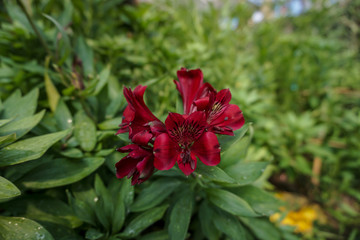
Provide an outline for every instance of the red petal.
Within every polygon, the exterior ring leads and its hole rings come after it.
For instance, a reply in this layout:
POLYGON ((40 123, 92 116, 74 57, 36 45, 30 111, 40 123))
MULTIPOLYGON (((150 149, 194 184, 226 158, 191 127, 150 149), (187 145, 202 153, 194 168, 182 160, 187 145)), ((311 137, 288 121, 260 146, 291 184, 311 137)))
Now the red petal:
POLYGON ((131 144, 126 146, 125 146, 121 148, 119 148, 116 150, 123 153, 128 152, 129 152, 139 149, 139 146, 135 144, 131 144))
POLYGON ((140 174, 139 178, 142 179, 142 182, 149 178, 151 176, 154 169, 153 162, 153 156, 149 156, 147 157, 146 157, 141 161, 138 163, 136 167, 138 171, 140 174))
POLYGON ((173 167, 179 154, 179 148, 176 143, 171 140, 167 133, 163 133, 157 137, 154 143, 154 153, 155 157, 154 164, 155 168, 159 169, 160 170, 167 170, 173 167))
POLYGON ((120 160, 120 161, 115 164, 116 170, 116 175, 118 178, 122 178, 126 176, 135 168, 139 161, 128 156, 125 157, 120 160))
POLYGON ((191 150, 205 165, 212 166, 216 165, 220 163, 220 146, 217 138, 215 134, 211 132, 206 132, 192 145, 191 150))
POLYGON ((225 105, 229 104, 229 103, 231 99, 232 98, 231 93, 229 89, 222 89, 221 91, 217 93, 216 97, 216 101, 222 103, 220 104, 225 105))
POLYGON ((210 125, 222 128, 225 127, 233 129, 231 130, 236 130, 240 128, 244 125, 245 121, 242 112, 238 106, 233 104, 230 104, 222 114, 211 122, 210 125))
POLYGON ((191 154, 191 158, 190 162, 183 164, 180 155, 179 155, 177 160, 179 168, 184 174, 188 176, 189 175, 196 169, 197 161, 197 160, 194 154, 192 152, 191 154))
POLYGON ((194 103, 196 106, 198 111, 202 111, 207 109, 209 102, 209 97, 206 97, 199 99, 194 102, 194 103))
POLYGON ((182 68, 181 70, 177 71, 177 75, 179 80, 179 84, 176 84, 179 91, 182 97, 183 102, 184 106, 184 114, 188 114, 191 113, 191 108, 200 87, 201 87, 203 80, 203 75, 201 69, 189 70, 182 68))
POLYGON ((143 130, 143 131, 136 133, 133 137, 132 135, 131 141, 136 144, 143 145, 147 145, 150 140, 153 136, 154 135, 149 132, 150 131, 143 130))

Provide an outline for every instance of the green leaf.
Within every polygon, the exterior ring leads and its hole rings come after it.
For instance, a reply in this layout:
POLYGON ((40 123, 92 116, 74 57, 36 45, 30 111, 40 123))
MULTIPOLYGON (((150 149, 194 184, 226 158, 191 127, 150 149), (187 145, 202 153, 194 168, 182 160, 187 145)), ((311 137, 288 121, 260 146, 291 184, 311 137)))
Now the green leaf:
POLYGON ((99 176, 100 175, 96 175, 95 180, 95 191, 99 199, 101 200, 102 208, 98 210, 102 211, 101 216, 102 216, 107 219, 106 222, 110 222, 112 216, 114 211, 113 199, 108 189, 107 189, 99 176))
POLYGON ((72 128, 73 124, 73 119, 71 113, 63 99, 60 99, 58 102, 54 115, 57 125, 61 128, 59 129, 64 130, 72 128))
POLYGON ((236 181, 227 174, 221 169, 215 166, 207 166, 203 164, 199 164, 196 169, 196 173, 201 174, 197 176, 200 177, 200 176, 204 177, 204 178, 214 182, 223 183, 235 183, 236 181))
POLYGON ((235 143, 222 154, 221 155, 221 160, 220 164, 219 164, 221 168, 229 167, 230 166, 244 160, 246 156, 248 147, 249 147, 251 139, 251 137, 247 136, 245 136, 235 143))
POLYGON ((107 82, 109 77, 110 77, 110 73, 111 67, 112 66, 108 65, 100 72, 99 76, 99 80, 95 88, 94 95, 96 95, 100 92, 107 82))
POLYGON ((210 206, 207 201, 203 201, 200 206, 199 210, 199 214, 198 214, 202 232, 207 239, 212 240, 216 240, 220 238, 220 233, 215 226, 213 221, 215 214, 215 212, 211 204, 210 206))
POLYGON ((69 148, 71 149, 67 149, 63 151, 60 151, 60 154, 66 157, 71 158, 82 158, 84 155, 82 151, 76 148, 69 148))
POLYGON ((282 239, 281 236, 280 232, 268 219, 260 218, 248 218, 242 217, 241 220, 253 233, 259 240, 275 240, 282 239))
POLYGON ((240 162, 235 165, 225 168, 224 171, 230 176, 240 185, 244 185, 249 184, 253 182, 259 178, 265 170, 265 169, 268 164, 268 162, 240 162))
POLYGON ((236 195, 232 193, 225 190, 219 189, 208 189, 207 192, 210 202, 211 202, 218 207, 232 214, 239 216, 255 217, 258 216, 247 202, 242 199, 236 195))
POLYGON ((234 132, 234 136, 224 135, 219 135, 218 138, 219 143, 221 147, 221 152, 223 153, 225 152, 234 145, 244 136, 247 131, 249 127, 249 124, 245 124, 243 127, 235 131, 234 132))
POLYGON ((1 200, 12 198, 21 194, 20 190, 12 183, 6 179, 0 176, 0 201, 3 201, 1 200))
POLYGON ((104 158, 89 157, 75 160, 61 158, 57 159, 53 159, 52 161, 44 163, 26 175, 23 179, 23 183, 26 187, 36 189, 40 189, 56 187, 65 185, 73 183, 78 181, 82 179, 90 174, 103 164, 104 158))
POLYGON ((139 240, 168 240, 169 238, 169 236, 167 232, 168 231, 162 230, 158 231, 155 231, 147 234, 140 237, 139 240))
POLYGON ((1 127, 14 120, 15 119, 1 119, 0 122, 0 127, 1 127))
POLYGON ((54 240, 50 233, 44 228, 39 224, 34 221, 25 218, 15 217, 10 217, 0 216, 0 239, 5 240, 40 240, 38 239, 54 240))
POLYGON ((238 218, 231 214, 224 212, 217 211, 212 219, 214 224, 218 230, 222 232, 226 235, 231 239, 235 240, 239 240, 246 239, 245 236, 245 230, 244 228, 238 219, 238 218))
POLYGON ((82 111, 79 111, 75 116, 75 136, 81 147, 84 151, 92 151, 94 148, 96 144, 96 127, 93 121, 82 111))
POLYGON ((91 228, 87 230, 85 236, 85 238, 91 240, 95 240, 101 238, 103 235, 104 237, 104 234, 93 228, 91 228))
POLYGON ((99 129, 104 130, 120 129, 119 128, 120 123, 121 125, 122 119, 121 117, 118 118, 112 118, 114 119, 107 120, 103 122, 98 124, 99 129))
POLYGON ((45 88, 48 99, 49 105, 52 112, 55 112, 58 102, 60 98, 60 95, 57 90, 55 86, 51 80, 46 70, 44 77, 45 83, 45 88))
POLYGON ((136 236, 148 227, 154 223, 161 219, 165 212, 168 207, 168 205, 164 205, 164 206, 157 207, 149 210, 141 214, 136 217, 128 224, 123 233, 120 234, 120 236, 123 236, 131 238, 136 236))
POLYGON ((0 166, 12 165, 32 160, 36 159, 40 157, 56 142, 68 134, 69 131, 62 131, 59 132, 48 134, 19 141, 7 146, 0 150, 0 166))
POLYGON ((172 209, 171 208, 170 219, 170 223, 168 229, 170 239, 175 240, 182 240, 186 238, 187 233, 192 213, 194 197, 192 192, 188 191, 184 191, 183 196, 177 200, 172 209))
POLYGON ((73 210, 77 217, 83 221, 88 223, 94 226, 96 225, 96 218, 94 210, 94 208, 81 199, 75 198, 71 195, 69 191, 67 189, 66 193, 67 193, 68 200, 73 210))
POLYGON ((90 74, 93 74, 94 70, 93 63, 93 50, 87 44, 83 36, 79 36, 76 40, 76 51, 78 54, 82 62, 84 70, 84 73, 86 76, 90 74))
POLYGON ((10 134, 5 136, 0 136, 0 147, 1 147, 10 143, 14 142, 16 139, 16 133, 12 133, 14 134, 10 134))
POLYGON ((3 104, 4 110, 3 108, 2 118, 11 118, 15 117, 17 119, 23 118, 34 114, 37 106, 37 101, 39 93, 38 89, 36 88, 23 97, 21 97, 21 95, 20 90, 15 91, 3 104))
POLYGON ((247 186, 236 188, 231 189, 231 191, 240 197, 247 201, 254 210, 256 212, 263 215, 269 216, 276 212, 281 205, 282 205, 280 201, 277 199, 271 194, 257 187, 251 185, 247 185, 247 186))
POLYGON ((153 183, 142 191, 141 191, 139 195, 131 207, 131 211, 136 212, 138 212, 146 210, 156 206, 159 204, 173 192, 180 185, 180 181, 175 179, 163 178, 153 182, 153 183))
POLYGON ((21 119, 13 121, 4 126, 5 127, 0 128, 0 135, 5 135, 13 133, 16 133, 16 138, 19 139, 27 133, 38 124, 43 117, 45 113, 45 109, 37 114, 32 116, 25 117, 21 119))

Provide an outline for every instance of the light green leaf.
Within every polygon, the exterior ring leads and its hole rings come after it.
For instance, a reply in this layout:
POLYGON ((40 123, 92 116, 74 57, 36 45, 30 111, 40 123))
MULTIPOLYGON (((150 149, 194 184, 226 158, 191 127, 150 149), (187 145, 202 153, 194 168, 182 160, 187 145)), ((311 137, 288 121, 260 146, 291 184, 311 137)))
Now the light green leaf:
POLYGON ((153 182, 153 183, 142 191, 140 193, 134 203, 131 207, 131 211, 136 212, 138 212, 146 210, 156 206, 159 204, 173 192, 179 186, 181 182, 180 181, 176 179, 163 178, 153 182))
POLYGON ((103 164, 104 158, 89 157, 81 159, 74 160, 61 158, 57 159, 53 159, 51 162, 47 162, 41 165, 26 175, 23 179, 23 183, 26 187, 36 189, 40 189, 56 187, 65 185, 73 183, 78 181, 82 179, 90 174, 103 164))
POLYGON ((133 237, 137 236, 138 234, 157 221, 161 219, 165 212, 168 207, 168 205, 164 205, 166 206, 162 206, 151 209, 141 214, 136 217, 128 224, 123 233, 119 234, 120 236, 133 237))
POLYGON ((30 138, 25 140, 18 141, 0 150, 0 166, 5 166, 12 165, 32 160, 36 159, 42 156, 54 143, 58 141, 62 138, 67 135, 68 131, 63 131, 30 138))
POLYGON ((108 65, 100 72, 99 76, 99 80, 95 88, 94 95, 96 95, 100 92, 107 82, 110 75, 111 66, 109 65, 108 65))
POLYGON ((0 176, 0 201, 3 201, 1 200, 12 198, 21 194, 20 190, 12 183, 6 179, 0 176))
POLYGON ((26 117, 18 120, 13 121, 4 126, 5 127, 0 128, 0 135, 5 135, 13 133, 16 133, 16 138, 19 139, 27 133, 38 124, 43 117, 45 113, 45 109, 35 115, 26 117))
POLYGON ((25 218, 15 217, 10 217, 0 216, 0 239, 5 240, 37 240, 41 239, 48 240, 54 240, 50 233, 44 228, 39 224, 34 221, 25 218))
POLYGON ((60 151, 60 154, 66 157, 71 158, 82 158, 84 155, 82 151, 76 148, 69 148, 71 149, 67 149, 63 151, 60 151))
POLYGON ((222 168, 228 167, 237 163, 244 160, 246 156, 248 147, 249 147, 251 139, 251 137, 247 136, 245 136, 235 143, 229 148, 221 156, 221 161, 219 165, 222 168))
POLYGON ((16 133, 12 133, 14 134, 10 134, 5 136, 0 136, 0 147, 4 146, 5 145, 9 144, 15 141, 16 139, 16 133))
POLYGON ((234 194, 225 190, 219 189, 208 189, 207 192, 210 202, 222 209, 230 213, 239 216, 255 217, 260 215, 256 214, 249 204, 241 198, 234 194))
POLYGON ((3 104, 4 109, 3 110, 2 114, 2 118, 11 118, 15 117, 17 119, 23 118, 34 114, 37 106, 37 101, 39 93, 39 90, 36 88, 23 97, 21 97, 21 95, 20 90, 15 91, 3 104))
POLYGON ((14 119, 1 119, 0 122, 0 127, 1 127, 12 121, 14 119))
POLYGON ((75 136, 81 147, 84 151, 92 151, 94 148, 96 144, 96 127, 93 121, 82 111, 79 111, 75 116, 75 136))
POLYGON ((263 215, 269 216, 277 211, 280 206, 281 206, 281 202, 277 199, 271 194, 257 187, 251 185, 247 185, 247 186, 236 188, 231 189, 231 191, 240 197, 247 201, 254 210, 256 212, 263 215))
POLYGON ((60 94, 58 92, 55 86, 51 80, 47 72, 48 71, 46 71, 44 76, 46 93, 48 98, 49 105, 52 112, 55 112, 58 102, 60 98, 60 94))
POLYGON ((182 240, 186 238, 186 236, 190 222, 191 217, 192 213, 194 197, 192 192, 188 191, 186 191, 181 198, 178 199, 171 210, 170 217, 170 223, 168 229, 169 235, 171 240, 182 240))
POLYGON ((84 72, 84 73, 87 77, 89 74, 93 74, 94 70, 93 63, 93 50, 87 44, 83 36, 79 36, 76 40, 76 51, 78 54, 83 64, 84 72))
POLYGON ((268 162, 240 162, 235 165, 225 168, 224 171, 235 180, 240 185, 244 185, 249 184, 253 182, 260 177, 265 170, 265 169, 268 164, 268 162))
POLYGON ((57 125, 61 128, 59 129, 64 130, 72 128, 73 124, 73 119, 71 113, 63 99, 60 99, 58 102, 54 115, 57 125))

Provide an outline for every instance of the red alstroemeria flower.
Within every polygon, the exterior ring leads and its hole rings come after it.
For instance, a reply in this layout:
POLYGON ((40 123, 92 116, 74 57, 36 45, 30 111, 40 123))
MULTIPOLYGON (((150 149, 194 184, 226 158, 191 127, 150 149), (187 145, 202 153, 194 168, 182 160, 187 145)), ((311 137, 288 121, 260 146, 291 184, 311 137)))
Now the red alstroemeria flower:
POLYGON ((229 89, 223 89, 217 93, 211 92, 208 97, 206 97, 196 100, 194 104, 197 106, 197 110, 206 112, 207 120, 208 125, 209 123, 208 131, 210 131, 218 134, 233 135, 233 131, 239 129, 244 125, 245 121, 242 112, 238 106, 233 104, 229 104, 232 96, 229 89))
POLYGON ((185 68, 181 68, 181 70, 177 71, 177 76, 180 81, 173 81, 176 85, 177 89, 180 93, 182 98, 184 109, 184 114, 190 114, 196 111, 196 106, 194 105, 194 101, 200 98, 204 98, 208 96, 212 92, 216 92, 214 88, 208 83, 203 83, 203 74, 200 69, 190 70, 185 68))
POLYGON ((155 168, 162 170, 167 170, 173 167, 176 161, 185 175, 189 175, 195 170, 197 162, 196 156, 205 164, 211 166, 219 164, 220 160, 220 147, 216 136, 214 133, 205 131, 207 125, 205 113, 196 111, 188 116, 175 113, 170 113, 165 122, 167 133, 160 134, 156 139, 154 143, 154 153, 155 157, 154 164, 155 168))
POLYGON ((129 154, 116 163, 115 168, 116 166, 116 174, 118 178, 122 178, 126 176, 129 178, 132 177, 132 185, 141 183, 148 179, 152 174, 154 170, 154 164, 153 166, 154 159, 153 150, 150 148, 147 149, 135 144, 131 144, 121 148, 117 149, 117 151, 122 152, 129 152, 129 154))
POLYGON ((147 86, 138 85, 133 92, 130 88, 124 88, 124 94, 127 101, 128 105, 124 111, 123 116, 123 120, 121 124, 120 123, 120 128, 117 134, 129 132, 129 139, 134 143, 142 145, 147 145, 149 141, 153 139, 153 137, 158 135, 161 133, 166 131, 163 123, 157 118, 156 118, 145 104, 143 96, 147 86))

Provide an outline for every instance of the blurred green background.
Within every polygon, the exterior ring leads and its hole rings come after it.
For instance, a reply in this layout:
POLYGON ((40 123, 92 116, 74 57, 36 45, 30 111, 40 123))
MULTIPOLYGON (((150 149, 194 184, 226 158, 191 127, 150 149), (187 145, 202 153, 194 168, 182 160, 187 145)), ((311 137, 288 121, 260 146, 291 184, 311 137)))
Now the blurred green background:
MULTIPOLYGON (((261 6, 245 1, 225 1, 217 3, 210 1, 152 1, 145 3, 121 0, 66 0, 62 1, 46 0, 0 1, 0 94, 2 102, 19 88, 24 95, 39 87, 38 109, 52 108, 54 86, 66 102, 80 100, 71 109, 83 107, 86 112, 94 112, 92 119, 97 123, 117 119, 111 124, 120 124, 125 101, 122 96, 122 86, 134 87, 139 84, 149 86, 146 96, 147 103, 156 116, 163 120, 169 111, 179 111, 179 99, 172 80, 176 78, 176 71, 182 67, 202 69, 205 79, 218 89, 229 88, 232 94, 232 103, 240 106, 247 122, 252 122, 252 132, 246 136, 246 142, 249 146, 246 157, 252 161, 268 161, 272 164, 263 177, 262 186, 280 192, 284 191, 306 198, 308 202, 319 205, 327 219, 325 224, 315 224, 312 235, 328 239, 359 239, 360 211, 360 0, 343 0, 329 5, 329 1, 313 1, 311 8, 297 16, 285 15, 276 17, 273 11, 277 5, 285 5, 287 1, 265 1, 261 6), (263 11, 264 20, 256 24, 251 20, 254 11, 263 11), (106 82, 109 86, 107 94, 102 89, 106 82), (90 109, 83 105, 84 101, 89 103, 90 109), (104 109, 110 104, 112 108, 104 109)), ((41 121, 42 126, 50 126, 51 119, 46 117, 41 121)), ((40 126, 33 133, 43 133, 40 126)))

